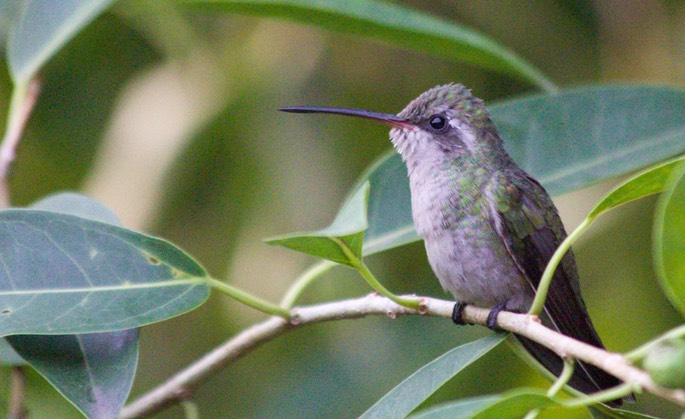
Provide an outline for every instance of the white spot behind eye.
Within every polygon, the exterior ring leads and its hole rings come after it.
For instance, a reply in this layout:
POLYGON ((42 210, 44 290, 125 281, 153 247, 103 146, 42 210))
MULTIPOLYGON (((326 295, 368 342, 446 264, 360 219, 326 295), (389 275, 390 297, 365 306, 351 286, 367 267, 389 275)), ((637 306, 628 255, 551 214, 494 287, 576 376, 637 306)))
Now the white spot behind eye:
POLYGON ((475 151, 475 147, 477 140, 476 135, 472 131, 472 130, 460 123, 458 119, 450 119, 449 122, 450 126, 451 126, 458 131, 461 140, 465 146, 467 150, 471 151, 475 151))

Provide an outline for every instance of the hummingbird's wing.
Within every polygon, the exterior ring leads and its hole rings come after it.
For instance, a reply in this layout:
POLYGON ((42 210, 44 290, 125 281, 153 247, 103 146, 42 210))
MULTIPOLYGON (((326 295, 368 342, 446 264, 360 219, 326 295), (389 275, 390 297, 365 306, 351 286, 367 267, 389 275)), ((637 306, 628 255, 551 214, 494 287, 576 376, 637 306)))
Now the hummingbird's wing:
MULTIPOLYGON (((540 184, 519 169, 513 176, 495 176, 489 190, 494 199, 494 203, 491 207, 491 218, 498 233, 511 257, 534 289, 538 287, 540 280, 548 262, 559 245, 567 236, 556 209, 548 194, 540 184)), ((592 323, 580 294, 578 275, 573 254, 569 251, 562 260, 554 275, 545 304, 545 311, 553 327, 563 334, 600 348, 604 347, 592 323)), ((599 368, 579 362, 569 384, 579 390, 588 393, 618 385, 620 381, 599 368)), ((517 336, 525 348, 552 373, 558 376, 563 366, 562 360, 550 350, 530 340, 517 336)), ((620 399, 613 404, 620 405, 620 399)))

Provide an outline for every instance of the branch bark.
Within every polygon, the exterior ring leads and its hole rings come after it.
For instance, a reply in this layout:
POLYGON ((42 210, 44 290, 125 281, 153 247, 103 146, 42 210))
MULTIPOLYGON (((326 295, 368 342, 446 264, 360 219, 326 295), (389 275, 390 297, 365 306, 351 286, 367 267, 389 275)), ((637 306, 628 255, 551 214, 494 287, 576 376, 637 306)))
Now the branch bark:
MULTIPOLYGON (((214 374, 261 345, 293 329, 327 321, 362 318, 371 315, 386 315, 392 318, 403 315, 424 315, 434 317, 451 318, 454 303, 427 297, 420 297, 421 302, 418 310, 406 308, 376 294, 371 294, 366 297, 310 306, 293 308, 290 322, 278 317, 272 317, 241 332, 204 356, 159 386, 128 405, 121 412, 120 418, 135 418, 150 415, 191 397, 197 388, 214 374)), ((614 375, 625 382, 685 407, 685 390, 664 388, 657 385, 646 372, 630 364, 624 356, 597 348, 558 333, 545 327, 533 316, 502 311, 498 317, 498 326, 502 329, 527 337, 551 349, 561 356, 581 360, 594 365, 614 375)), ((469 323, 485 325, 489 310, 467 305, 463 313, 463 319, 469 323)))
POLYGON ((13 366, 11 374, 11 382, 10 399, 8 405, 8 410, 7 417, 10 419, 23 419, 27 417, 27 413, 25 404, 26 394, 26 378, 23 366, 13 366))
POLYGON ((34 78, 25 85, 15 85, 10 105, 6 130, 0 146, 0 207, 5 208, 10 207, 10 200, 8 178, 10 167, 15 157, 17 148, 23 133, 24 129, 36 103, 40 90, 40 83, 37 78, 34 78))

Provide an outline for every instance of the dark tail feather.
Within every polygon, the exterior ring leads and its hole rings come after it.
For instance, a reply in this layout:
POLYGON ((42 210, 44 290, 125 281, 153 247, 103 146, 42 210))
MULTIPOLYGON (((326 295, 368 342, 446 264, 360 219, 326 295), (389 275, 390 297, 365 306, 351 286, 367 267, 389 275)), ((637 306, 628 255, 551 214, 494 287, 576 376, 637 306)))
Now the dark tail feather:
MULTIPOLYGON (((573 388, 583 393, 588 394, 614 387, 622 383, 619 379, 592 365, 577 361, 572 377, 568 384, 573 388)), ((555 353, 549 349, 539 344, 521 336, 515 335, 517 339, 532 356, 554 375, 558 377, 563 369, 563 360, 555 353)), ((618 407, 622 405, 622 398, 604 403, 612 407, 618 407)))

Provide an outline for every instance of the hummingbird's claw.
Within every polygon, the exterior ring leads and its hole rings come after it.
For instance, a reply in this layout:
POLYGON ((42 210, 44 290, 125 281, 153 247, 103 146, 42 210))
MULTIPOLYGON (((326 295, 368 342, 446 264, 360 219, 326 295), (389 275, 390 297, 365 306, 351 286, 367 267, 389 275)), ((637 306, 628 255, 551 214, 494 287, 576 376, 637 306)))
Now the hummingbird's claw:
POLYGON ((504 310, 506 306, 506 301, 492 308, 487 318, 486 325, 488 328, 494 331, 498 331, 502 330, 497 326, 497 317, 500 312, 504 310))
POLYGON ((463 302, 456 302, 453 309, 452 316, 452 321, 457 325, 466 325, 466 323, 463 319, 463 311, 467 304, 463 302))

